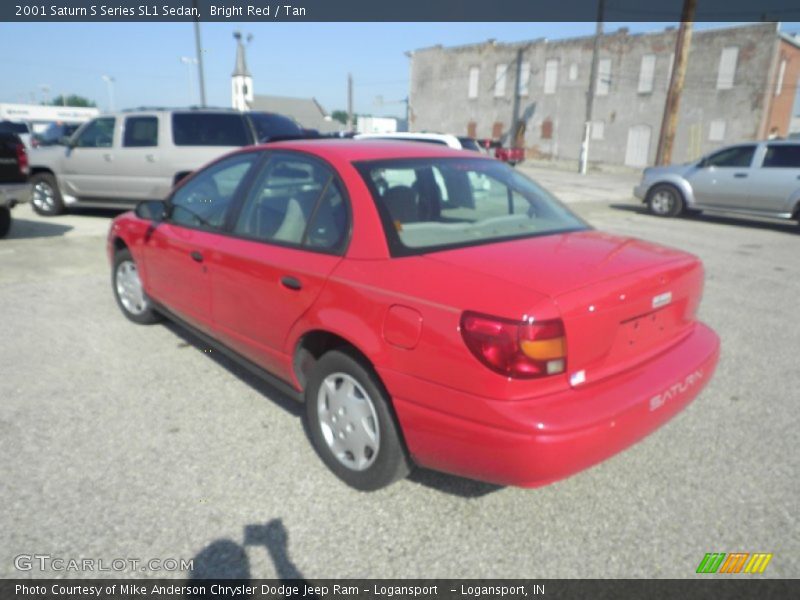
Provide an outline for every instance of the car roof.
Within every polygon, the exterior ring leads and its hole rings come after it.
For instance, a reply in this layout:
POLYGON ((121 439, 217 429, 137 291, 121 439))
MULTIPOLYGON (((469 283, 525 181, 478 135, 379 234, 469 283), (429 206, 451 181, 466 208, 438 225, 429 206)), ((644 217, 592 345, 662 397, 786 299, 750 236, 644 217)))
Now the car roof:
POLYGON ((377 139, 311 139, 285 141, 259 145, 259 149, 283 149, 307 152, 325 159, 338 159, 352 162, 370 160, 415 158, 442 158, 451 157, 458 158, 483 159, 479 154, 441 145, 435 145, 423 142, 377 139))

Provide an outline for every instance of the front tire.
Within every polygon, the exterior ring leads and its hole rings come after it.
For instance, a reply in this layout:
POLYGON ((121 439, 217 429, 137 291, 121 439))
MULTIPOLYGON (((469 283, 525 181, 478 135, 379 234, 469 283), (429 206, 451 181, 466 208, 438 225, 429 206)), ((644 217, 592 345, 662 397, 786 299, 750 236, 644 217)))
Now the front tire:
POLYGON ((649 192, 647 196, 647 203, 649 211, 656 216, 667 217, 675 217, 681 215, 685 209, 685 202, 681 193, 675 186, 668 184, 660 184, 653 187, 649 192))
POLYGON ((353 352, 334 350, 323 355, 312 370, 305 393, 306 423, 314 448, 331 471, 351 487, 363 491, 377 490, 407 476, 411 466, 390 403, 389 397, 380 381, 370 366, 353 352))
POLYGON ((11 226, 11 213, 9 208, 4 206, 0 206, 0 238, 5 237, 9 231, 11 226))
POLYGON ((32 192, 31 201, 34 211, 41 216, 54 216, 64 213, 65 207, 55 177, 49 173, 37 173, 31 177, 32 192))
POLYGON ((137 266, 129 250, 125 249, 117 252, 114 259, 114 265, 112 271, 112 288, 118 305, 125 316, 130 320, 138 324, 151 324, 160 320, 160 316, 153 308, 152 302, 145 292, 142 286, 137 266))

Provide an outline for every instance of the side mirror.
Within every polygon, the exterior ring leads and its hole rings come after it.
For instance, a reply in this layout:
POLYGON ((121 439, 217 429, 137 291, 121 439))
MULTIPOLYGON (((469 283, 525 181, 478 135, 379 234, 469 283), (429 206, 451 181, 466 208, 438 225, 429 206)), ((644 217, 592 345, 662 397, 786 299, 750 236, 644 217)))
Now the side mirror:
POLYGON ((138 203, 134 211, 137 217, 147 221, 160 222, 166 219, 168 212, 167 205, 164 201, 152 200, 149 200, 138 203))
POLYGON ((703 157, 699 162, 697 166, 700 168, 704 168, 708 167, 708 159, 705 157, 703 157))
POLYGON ((64 146, 71 147, 71 137, 69 136, 63 136, 59 138, 57 143, 64 146))

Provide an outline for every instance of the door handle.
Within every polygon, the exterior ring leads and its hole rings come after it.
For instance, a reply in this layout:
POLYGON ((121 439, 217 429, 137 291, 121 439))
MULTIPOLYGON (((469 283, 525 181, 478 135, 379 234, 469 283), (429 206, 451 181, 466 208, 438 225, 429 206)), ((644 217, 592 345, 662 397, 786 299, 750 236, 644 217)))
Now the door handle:
POLYGON ((291 290, 297 291, 302 288, 302 284, 297 278, 290 276, 283 276, 280 281, 283 286, 291 290))
POLYGON ((203 262, 204 258, 202 254, 198 251, 191 251, 190 256, 194 261, 199 263, 203 262))
POLYGON ((734 176, 736 178, 747 178, 748 175, 745 173, 735 173, 734 176))
POLYGON ((113 160, 113 156, 111 155, 113 154, 107 153, 103 155, 105 160, 108 162, 112 162, 113 160))
POLYGON ((145 157, 148 162, 155 162, 155 156, 152 154, 147 154, 145 157))

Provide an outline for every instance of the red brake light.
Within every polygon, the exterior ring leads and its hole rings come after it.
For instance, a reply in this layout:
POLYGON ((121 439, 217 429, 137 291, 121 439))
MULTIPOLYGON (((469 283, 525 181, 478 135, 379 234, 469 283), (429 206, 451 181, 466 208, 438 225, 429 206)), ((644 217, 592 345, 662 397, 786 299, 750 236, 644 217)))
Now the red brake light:
POLYGON ((16 149, 17 158, 19 170, 24 175, 28 175, 29 171, 29 164, 28 157, 23 144, 17 144, 16 149))
POLYGON ((517 321, 465 311, 461 319, 461 332, 466 345, 476 358, 493 371, 509 377, 518 378, 533 378, 562 373, 566 370, 566 343, 563 324, 560 319, 528 322, 517 321))

